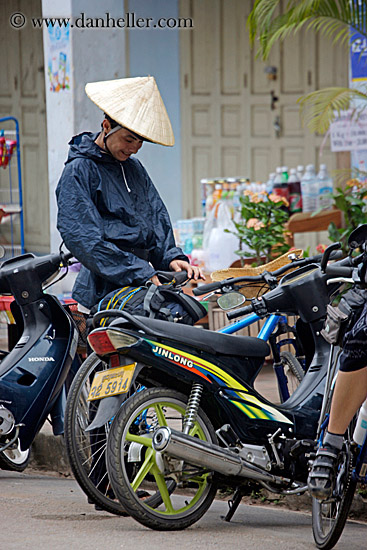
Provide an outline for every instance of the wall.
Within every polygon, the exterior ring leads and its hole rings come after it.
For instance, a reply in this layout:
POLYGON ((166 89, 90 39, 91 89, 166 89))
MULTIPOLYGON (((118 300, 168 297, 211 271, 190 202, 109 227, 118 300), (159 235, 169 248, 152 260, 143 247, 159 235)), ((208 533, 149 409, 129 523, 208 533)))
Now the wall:
MULTIPOLYGON (((179 33, 191 31, 175 29, 141 29, 137 28, 128 30, 129 38, 129 77, 151 75, 155 77, 173 127, 175 138, 174 148, 145 143, 139 154, 139 158, 143 163, 160 193, 168 209, 172 220, 176 220, 182 216, 181 147, 180 90, 180 64, 179 33)), ((179 17, 178 8, 178 0, 147 0, 128 0, 128 11, 135 13, 137 17, 152 17, 156 20, 161 17, 167 18, 171 17, 175 18, 179 17)))
MULTIPOLYGON (((50 90, 47 71, 50 49, 48 45, 47 29, 44 28, 44 47, 45 65, 48 150, 50 217, 50 234, 51 250, 57 250, 60 242, 60 237, 56 227, 57 208, 55 194, 55 190, 68 153, 68 143, 72 136, 83 131, 98 131, 102 120, 101 112, 87 97, 84 91, 85 84, 89 81, 108 80, 118 78, 123 78, 126 74, 125 49, 126 33, 123 29, 103 28, 74 28, 70 28, 70 90, 62 90, 57 93, 50 90)), ((123 16, 123 2, 119 0, 104 0, 103 4, 98 0, 66 0, 62 3, 56 0, 42 0, 42 17, 78 17, 83 11, 86 17, 103 17, 107 11, 111 16, 117 18, 123 16)))

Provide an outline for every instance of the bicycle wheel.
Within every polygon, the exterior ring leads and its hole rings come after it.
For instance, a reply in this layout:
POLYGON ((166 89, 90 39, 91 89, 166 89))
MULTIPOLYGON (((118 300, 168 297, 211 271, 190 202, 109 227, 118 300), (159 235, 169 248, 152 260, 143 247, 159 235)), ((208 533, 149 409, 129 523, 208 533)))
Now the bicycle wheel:
MULTIPOLYGON (((287 378, 288 389, 289 395, 292 395, 301 382, 304 376, 304 371, 301 365, 295 356, 291 352, 287 351, 280 352, 280 358, 283 365, 284 373, 287 378)), ((279 392, 281 402, 284 402, 280 391, 279 392)))
POLYGON ((332 496, 326 501, 320 501, 316 499, 312 498, 312 526, 315 543, 319 549, 326 550, 333 548, 339 539, 343 531, 355 491, 357 482, 352 479, 352 475, 354 464, 354 458, 351 452, 349 442, 345 442, 345 446, 340 455, 335 486, 332 496))
POLYGON ((87 358, 78 371, 69 390, 65 413, 65 443, 70 465, 76 480, 89 499, 104 510, 119 515, 128 515, 120 503, 115 498, 110 486, 106 465, 105 456, 109 423, 98 429, 87 432, 85 430, 95 416, 101 401, 86 401, 95 373, 109 368, 94 352, 87 358))
POLYGON ((30 461, 31 452, 30 448, 24 451, 21 450, 19 440, 13 445, 13 446, 0 453, 0 469, 4 470, 20 472, 24 471, 28 465, 30 461))
MULTIPOLYGON (((159 426, 169 426, 177 430, 182 430, 186 409, 187 397, 175 391, 162 388, 153 388, 137 393, 126 402, 114 419, 108 439, 107 464, 112 487, 124 507, 134 519, 148 527, 157 530, 181 530, 198 521, 207 510, 215 497, 216 484, 210 472, 153 451, 151 442, 153 431, 159 426), (138 492, 143 489, 150 496, 146 499, 141 499, 138 492), (153 508, 152 501, 156 505, 157 495, 160 499, 160 504, 153 508)), ((216 444, 217 440, 213 426, 204 412, 199 409, 195 424, 189 434, 216 444)))

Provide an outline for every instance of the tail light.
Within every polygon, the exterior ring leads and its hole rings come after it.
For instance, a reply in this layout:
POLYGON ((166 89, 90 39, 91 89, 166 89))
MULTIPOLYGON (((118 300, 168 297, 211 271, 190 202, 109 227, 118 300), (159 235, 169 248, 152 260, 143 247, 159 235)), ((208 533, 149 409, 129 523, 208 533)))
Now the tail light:
POLYGON ((110 329, 105 329, 96 329, 88 335, 88 341, 92 349, 99 355, 105 355, 113 353, 122 348, 130 347, 138 342, 138 338, 122 332, 110 329))

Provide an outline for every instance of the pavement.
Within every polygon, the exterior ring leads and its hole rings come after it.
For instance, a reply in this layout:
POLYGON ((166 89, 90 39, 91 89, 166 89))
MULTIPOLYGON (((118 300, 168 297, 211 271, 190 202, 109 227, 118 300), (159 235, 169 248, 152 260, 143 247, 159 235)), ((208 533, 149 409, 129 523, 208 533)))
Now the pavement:
MULTIPOLYGON (((74 479, 55 476, 28 469, 22 474, 0 471, 0 498, 2 533, 0 547, 5 550, 88 550, 95 548, 134 550, 169 550, 173 549, 188 550, 221 550, 229 547, 238 550, 314 550, 310 515, 277 506, 246 505, 242 502, 230 523, 220 520, 228 512, 228 502, 216 499, 202 519, 184 531, 168 532, 150 530, 129 517, 114 516, 102 511, 96 511, 87 501, 74 479)), ((336 548, 340 550, 366 550, 367 525, 348 521, 342 536, 336 548)))

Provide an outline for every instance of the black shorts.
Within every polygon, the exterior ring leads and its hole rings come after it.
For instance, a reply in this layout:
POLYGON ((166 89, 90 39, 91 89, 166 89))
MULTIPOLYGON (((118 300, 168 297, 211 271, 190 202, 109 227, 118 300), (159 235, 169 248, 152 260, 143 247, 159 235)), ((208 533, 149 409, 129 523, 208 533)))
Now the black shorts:
POLYGON ((367 366, 367 302, 366 302, 359 317, 353 327, 345 334, 343 342, 343 350, 340 359, 340 371, 347 372, 357 371, 367 366))

